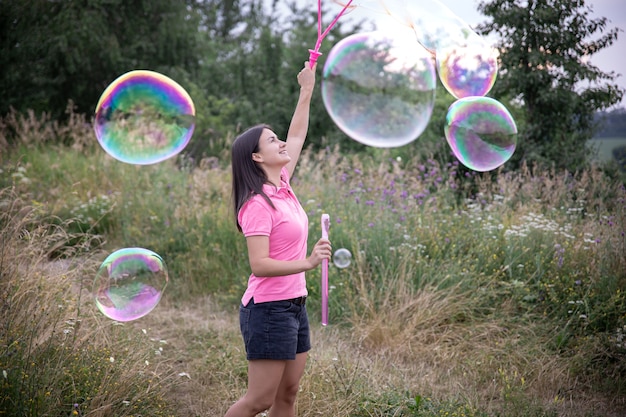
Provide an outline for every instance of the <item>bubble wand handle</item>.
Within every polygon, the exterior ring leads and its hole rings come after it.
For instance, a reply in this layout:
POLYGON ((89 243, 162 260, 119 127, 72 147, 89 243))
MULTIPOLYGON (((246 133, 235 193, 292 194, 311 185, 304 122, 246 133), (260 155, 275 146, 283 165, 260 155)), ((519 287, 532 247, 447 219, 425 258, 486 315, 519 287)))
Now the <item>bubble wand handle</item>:
POLYGON ((323 54, 319 52, 321 45, 323 40, 338 20, 345 12, 349 7, 353 0, 350 0, 345 4, 343 8, 326 29, 322 33, 322 25, 321 0, 318 0, 318 36, 316 44, 314 49, 309 49, 309 62, 310 68, 313 68, 316 63, 318 58, 323 54))
MULTIPOLYGON (((321 282, 321 324, 325 327, 328 323, 328 266, 329 262, 327 258, 322 261, 321 282)), ((328 233, 330 225, 329 214, 322 214, 321 218, 322 238, 328 239, 328 233)))

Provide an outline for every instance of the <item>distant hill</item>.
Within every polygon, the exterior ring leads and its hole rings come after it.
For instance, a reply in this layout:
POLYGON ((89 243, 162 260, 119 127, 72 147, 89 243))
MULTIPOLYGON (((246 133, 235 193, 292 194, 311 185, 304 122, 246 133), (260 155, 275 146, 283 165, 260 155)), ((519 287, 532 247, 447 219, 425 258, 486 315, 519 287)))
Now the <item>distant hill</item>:
POLYGON ((595 138, 626 138, 626 108, 620 108, 607 112, 598 112, 595 119, 601 123, 601 129, 595 136, 595 138))

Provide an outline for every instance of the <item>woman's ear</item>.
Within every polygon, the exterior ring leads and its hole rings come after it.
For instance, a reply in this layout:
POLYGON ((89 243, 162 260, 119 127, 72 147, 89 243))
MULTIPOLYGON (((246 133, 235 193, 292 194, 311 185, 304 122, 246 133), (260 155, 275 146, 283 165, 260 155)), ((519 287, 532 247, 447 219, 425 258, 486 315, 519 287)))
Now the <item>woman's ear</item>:
POLYGON ((262 162, 263 159, 262 158, 260 154, 256 153, 252 153, 252 160, 256 162, 262 162))

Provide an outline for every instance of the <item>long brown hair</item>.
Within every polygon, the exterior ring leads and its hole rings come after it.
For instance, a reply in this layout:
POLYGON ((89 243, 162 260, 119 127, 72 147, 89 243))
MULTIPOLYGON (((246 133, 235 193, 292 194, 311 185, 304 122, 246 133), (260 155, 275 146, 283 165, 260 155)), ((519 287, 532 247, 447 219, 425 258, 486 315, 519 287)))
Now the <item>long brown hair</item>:
POLYGON ((257 163, 252 160, 252 154, 259 151, 259 139, 264 129, 271 129, 267 124, 260 124, 250 128, 245 131, 234 140, 231 149, 232 189, 232 194, 235 222, 239 231, 243 231, 238 221, 238 214, 243 205, 255 194, 260 194, 275 210, 275 207, 267 195, 263 192, 263 186, 267 181, 267 176, 265 172, 257 163))

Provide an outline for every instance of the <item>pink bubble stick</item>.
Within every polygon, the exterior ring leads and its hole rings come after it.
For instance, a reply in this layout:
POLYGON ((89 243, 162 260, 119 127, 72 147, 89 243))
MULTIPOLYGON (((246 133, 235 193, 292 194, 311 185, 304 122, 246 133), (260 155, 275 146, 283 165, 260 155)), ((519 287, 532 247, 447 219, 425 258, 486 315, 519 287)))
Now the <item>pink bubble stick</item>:
MULTIPOLYGON (((321 302, 322 314, 321 322, 324 327, 328 324, 328 294, 328 259, 324 259, 322 262, 321 280, 321 302)), ((330 225, 329 214, 322 214, 321 218, 322 238, 328 239, 328 233, 330 225)))
POLYGON ((322 25, 321 0, 318 0, 318 38, 314 49, 309 49, 309 64, 311 68, 313 68, 319 56, 323 54, 318 51, 324 38, 329 32, 339 19, 349 7, 352 1, 353 0, 349 0, 345 5, 341 11, 324 31, 322 33, 322 25))

